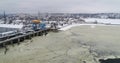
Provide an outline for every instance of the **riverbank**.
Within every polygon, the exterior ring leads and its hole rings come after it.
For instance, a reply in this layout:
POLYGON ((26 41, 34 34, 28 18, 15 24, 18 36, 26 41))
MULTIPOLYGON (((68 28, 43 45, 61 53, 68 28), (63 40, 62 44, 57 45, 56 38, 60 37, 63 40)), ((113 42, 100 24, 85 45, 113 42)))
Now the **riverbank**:
POLYGON ((120 50, 120 41, 119 39, 120 35, 119 30, 120 32, 120 26, 103 26, 93 25, 95 26, 87 25, 82 25, 84 26, 73 27, 68 29, 64 31, 62 31, 58 33, 54 33, 50 32, 47 36, 43 36, 37 37, 32 38, 32 43, 31 40, 27 40, 19 45, 16 44, 13 48, 12 45, 9 45, 9 50, 5 56, 4 53, 4 49, 1 49, 0 54, 0 63, 85 63, 83 62, 90 63, 98 63, 98 59, 101 58, 108 58, 106 57, 113 58, 118 57, 120 56, 119 52, 120 54, 119 48, 120 50))

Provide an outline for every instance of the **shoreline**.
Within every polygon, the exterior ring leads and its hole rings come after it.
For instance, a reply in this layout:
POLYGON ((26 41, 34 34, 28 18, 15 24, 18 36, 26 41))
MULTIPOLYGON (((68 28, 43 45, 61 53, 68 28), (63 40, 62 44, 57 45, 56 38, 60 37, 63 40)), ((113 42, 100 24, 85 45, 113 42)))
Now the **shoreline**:
MULTIPOLYGON (((66 31, 72 28, 72 27, 76 27, 81 26, 88 25, 92 27, 97 26, 115 26, 111 24, 111 25, 99 24, 74 24, 70 25, 64 26, 57 30, 66 31)), ((116 26, 117 26, 117 25, 116 24, 116 26)))

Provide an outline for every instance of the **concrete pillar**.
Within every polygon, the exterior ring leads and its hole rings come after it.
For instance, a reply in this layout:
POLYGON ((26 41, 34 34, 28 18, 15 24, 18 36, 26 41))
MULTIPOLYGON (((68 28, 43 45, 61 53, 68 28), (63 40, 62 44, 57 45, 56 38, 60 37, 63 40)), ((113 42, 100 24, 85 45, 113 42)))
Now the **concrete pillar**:
POLYGON ((48 33, 47 30, 45 30, 45 37, 48 33))
POLYGON ((22 38, 18 38, 17 40, 18 46, 20 43, 20 39, 22 38))
POLYGON ((29 39, 31 39, 31 35, 29 35, 29 39))
POLYGON ((35 35, 36 37, 36 32, 35 35))
POLYGON ((39 36, 42 34, 39 32, 38 35, 39 36))
POLYGON ((11 44, 14 48, 14 44, 13 41, 10 41, 11 44))
POLYGON ((37 32, 37 36, 39 36, 39 32, 37 32))
POLYGON ((24 36, 23 39, 24 40, 27 38, 24 36))
POLYGON ((33 38, 35 35, 35 33, 33 33, 33 38))
POLYGON ((5 45, 7 44, 3 43, 3 47, 7 46, 5 45))
POLYGON ((42 30, 40 33, 41 37, 43 34, 42 30))

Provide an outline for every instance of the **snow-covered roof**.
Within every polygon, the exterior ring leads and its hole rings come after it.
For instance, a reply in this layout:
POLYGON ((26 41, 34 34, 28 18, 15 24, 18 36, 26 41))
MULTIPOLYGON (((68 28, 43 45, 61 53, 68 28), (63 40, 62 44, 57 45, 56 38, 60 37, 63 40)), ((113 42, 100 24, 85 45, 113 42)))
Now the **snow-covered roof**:
POLYGON ((23 26, 24 25, 19 25, 7 24, 0 24, 0 27, 11 28, 22 28, 23 26))

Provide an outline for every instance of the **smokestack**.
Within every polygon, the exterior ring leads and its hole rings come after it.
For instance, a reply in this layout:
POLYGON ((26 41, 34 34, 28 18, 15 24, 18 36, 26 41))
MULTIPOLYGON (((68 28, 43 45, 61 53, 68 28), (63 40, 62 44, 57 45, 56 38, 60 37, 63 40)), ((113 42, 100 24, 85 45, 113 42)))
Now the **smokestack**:
POLYGON ((40 12, 38 10, 38 18, 40 21, 40 12))
POLYGON ((4 16, 3 14, 4 20, 4 24, 6 24, 6 15, 4 10, 4 16))

